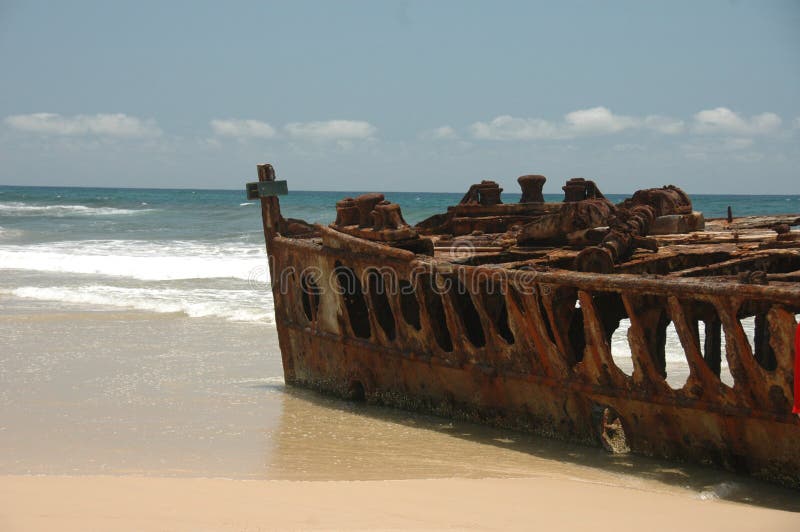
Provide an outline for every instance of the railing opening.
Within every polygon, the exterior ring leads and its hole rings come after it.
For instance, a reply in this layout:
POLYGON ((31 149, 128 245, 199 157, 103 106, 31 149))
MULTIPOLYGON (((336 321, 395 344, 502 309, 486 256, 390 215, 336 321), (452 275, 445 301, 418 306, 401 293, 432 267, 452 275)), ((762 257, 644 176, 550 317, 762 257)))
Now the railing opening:
POLYGON ((353 333, 358 337, 363 338, 370 338, 371 332, 368 310, 360 281, 351 268, 342 265, 338 260, 335 264, 335 272, 337 280, 353 333))
POLYGON ((666 347, 667 337, 667 328, 671 325, 671 321, 666 313, 662 313, 656 327, 655 340, 651 348, 651 352, 656 369, 666 380, 667 374, 666 347))
POLYGON ((536 300, 539 307, 539 314, 541 315, 544 326, 548 337, 551 343, 555 344, 556 340, 551 323, 550 317, 548 312, 541 297, 537 295, 536 300))
POLYGON ((690 374, 690 370, 681 341, 674 324, 672 321, 667 321, 664 330, 664 351, 666 382, 672 389, 677 390, 681 389, 685 386, 690 374))
POLYGON ((409 281, 399 280, 399 289, 401 312, 404 320, 418 331, 421 330, 420 311, 419 304, 413 286, 409 281))
POLYGON ((603 329, 604 336, 615 364, 626 376, 632 376, 634 367, 633 358, 629 340, 629 331, 631 324, 624 304, 620 295, 612 292, 601 292, 593 295, 592 300, 603 329))
POLYGON ((452 277, 453 283, 452 300, 457 312, 462 318, 467 338, 475 347, 483 347, 486 343, 483 327, 478 313, 473 302, 470 294, 457 277, 452 277))
POLYGON ((754 335, 752 349, 753 355, 760 366, 767 371, 774 371, 777 367, 777 359, 774 351, 770 343, 770 329, 768 321, 768 312, 763 312, 755 315, 754 320, 754 335))
POLYGON ((301 300, 304 313, 309 322, 316 321, 319 304, 320 289, 316 282, 310 274, 304 273, 301 277, 301 300))
POLYGON ((378 322, 381 328, 389 340, 394 340, 396 336, 396 327, 395 318, 390 305, 387 293, 396 291, 396 279, 393 274, 387 272, 383 272, 373 269, 366 271, 368 293, 378 322))
POLYGON ((522 315, 527 315, 527 310, 522 298, 517 289, 513 285, 509 284, 508 289, 510 295, 515 305, 519 310, 522 315))
POLYGON ((436 340, 441 349, 447 352, 452 352, 453 348, 452 339, 447 325, 445 313, 441 295, 434 291, 432 284, 434 281, 430 274, 423 274, 419 276, 419 284, 429 319, 429 324, 434 334, 436 340))
POLYGON ((620 321, 619 326, 612 334, 609 344, 611 350, 611 354, 615 364, 623 373, 629 377, 633 375, 634 365, 628 337, 628 333, 631 324, 627 318, 620 321))
POLYGON ((719 377, 721 375, 722 353, 724 343, 724 339, 722 335, 721 323, 718 317, 704 321, 703 336, 701 339, 703 346, 703 359, 711 371, 719 377))
MULTIPOLYGON (((722 355, 726 352, 726 340, 719 316, 713 305, 696 301, 692 303, 695 307, 695 313, 699 317, 698 330, 699 343, 702 347, 703 360, 711 371, 720 378, 721 382, 730 387, 734 386, 734 380, 727 363, 727 357, 722 355)), ((746 321, 743 326, 747 332, 746 321)))
POLYGON ((580 303, 577 299, 577 294, 576 294, 569 320, 568 335, 569 343, 573 353, 574 363, 580 363, 583 359, 586 345, 584 323, 583 311, 580 307, 580 303))
POLYGON ((509 327, 508 318, 508 312, 504 295, 500 290, 487 291, 484 293, 483 302, 486 311, 501 337, 509 344, 515 344, 515 339, 513 333, 509 327))

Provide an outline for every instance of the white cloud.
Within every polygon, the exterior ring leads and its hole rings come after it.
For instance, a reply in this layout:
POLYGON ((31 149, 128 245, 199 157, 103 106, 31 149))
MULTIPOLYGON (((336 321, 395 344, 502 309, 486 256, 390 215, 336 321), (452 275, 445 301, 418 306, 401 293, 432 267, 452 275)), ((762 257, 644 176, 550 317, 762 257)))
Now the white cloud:
POLYGON ((570 112, 565 115, 566 129, 569 133, 575 136, 582 135, 607 134, 616 133, 637 126, 638 122, 635 118, 627 116, 615 115, 606 107, 598 107, 570 112))
POLYGON ((538 118, 519 118, 506 115, 499 116, 489 122, 476 122, 471 125, 470 130, 475 138, 491 140, 522 140, 567 139, 583 136, 616 134, 626 130, 645 128, 664 134, 677 134, 684 130, 684 121, 665 116, 651 115, 644 118, 615 114, 607 107, 600 106, 591 108, 573 111, 564 115, 563 122, 554 122, 538 118))
POLYGON ((434 129, 422 132, 419 137, 425 140, 454 140, 460 138, 453 127, 446 125, 434 129))
POLYGON ((365 121, 339 120, 332 120, 328 121, 302 122, 287 123, 284 130, 292 137, 301 139, 318 140, 358 140, 371 138, 377 131, 376 127, 365 121))
POLYGON ((694 115, 694 123, 693 130, 698 134, 751 135, 766 134, 776 131, 782 123, 780 116, 769 112, 756 115, 748 119, 725 107, 718 108, 701 111, 694 115))
POLYGON ((215 119, 209 122, 213 130, 216 135, 243 138, 273 138, 276 134, 276 130, 269 124, 258 120, 242 119, 227 119, 223 120, 215 119))
POLYGON ((491 122, 475 122, 470 127, 472 134, 476 139, 491 140, 532 140, 560 138, 562 135, 553 123, 540 119, 530 119, 518 118, 507 115, 495 117, 491 122))
POLYGON ((799 116, 795 118, 793 122, 793 128, 798 129, 800 129, 800 116, 799 116))
POLYGON ((6 117, 4 123, 17 130, 47 135, 77 136, 84 135, 90 135, 120 137, 147 137, 160 136, 162 132, 155 122, 150 119, 143 120, 123 113, 63 116, 55 113, 35 113, 31 114, 15 115, 6 117))

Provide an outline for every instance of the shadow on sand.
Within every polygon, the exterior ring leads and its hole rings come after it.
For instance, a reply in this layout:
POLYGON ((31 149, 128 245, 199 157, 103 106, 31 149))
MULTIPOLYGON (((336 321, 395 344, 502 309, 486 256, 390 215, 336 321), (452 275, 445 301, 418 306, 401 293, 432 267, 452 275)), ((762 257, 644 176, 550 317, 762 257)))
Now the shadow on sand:
POLYGON ((615 455, 598 448, 548 439, 528 434, 358 402, 347 401, 307 390, 277 384, 260 386, 274 391, 283 388, 283 410, 268 463, 269 477, 302 480, 349 480, 459 477, 483 478, 496 477, 558 477, 657 491, 677 492, 683 489, 692 490, 700 499, 717 499, 800 513, 798 492, 720 469, 655 459, 630 454, 615 455))

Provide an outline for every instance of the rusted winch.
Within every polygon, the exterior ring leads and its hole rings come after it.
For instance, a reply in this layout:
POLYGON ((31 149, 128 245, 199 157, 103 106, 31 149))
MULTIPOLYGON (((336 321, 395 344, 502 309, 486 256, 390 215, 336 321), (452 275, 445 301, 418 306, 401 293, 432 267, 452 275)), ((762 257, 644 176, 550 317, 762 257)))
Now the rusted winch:
POLYGON ((336 204, 337 215, 336 221, 330 226, 339 231, 361 238, 373 241, 378 241, 399 248, 425 254, 433 254, 433 246, 430 240, 420 238, 416 230, 409 225, 404 219, 399 205, 386 200, 383 194, 377 193, 367 193, 354 198, 345 198, 336 204))
POLYGON ((686 193, 674 185, 640 190, 617 206, 607 199, 593 180, 578 177, 569 179, 563 187, 564 197, 562 202, 546 203, 542 191, 547 177, 531 173, 517 178, 522 192, 519 203, 503 204, 501 197, 502 188, 494 181, 485 180, 471 186, 458 205, 448 208, 448 213, 433 216, 419 223, 415 228, 423 234, 441 235, 440 240, 447 241, 460 235, 509 232, 519 249, 565 244, 586 249, 575 259, 574 268, 580 271, 607 273, 613 271, 614 265, 627 258, 637 249, 657 250, 656 242, 646 237, 651 234, 678 234, 701 230, 704 223, 703 214, 693 212, 691 201, 686 193))

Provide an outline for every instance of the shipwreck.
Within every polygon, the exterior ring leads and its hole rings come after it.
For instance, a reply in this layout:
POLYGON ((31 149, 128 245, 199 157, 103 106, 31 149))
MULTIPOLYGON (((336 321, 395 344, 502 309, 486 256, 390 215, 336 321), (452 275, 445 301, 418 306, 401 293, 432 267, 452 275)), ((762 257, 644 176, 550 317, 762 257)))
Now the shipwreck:
POLYGON ((504 203, 498 183, 486 180, 472 186, 458 204, 411 227, 404 219, 400 207, 375 192, 337 202, 335 221, 327 226, 282 217, 278 196, 287 192, 286 182, 276 180, 272 165, 258 165, 258 181, 247 185, 248 198, 260 200, 285 382, 359 400, 490 424, 603 447, 608 450, 712 464, 800 489, 800 418, 793 413, 795 337, 800 306, 800 237, 800 215, 758 216, 705 220, 682 190, 673 186, 640 190, 621 203, 612 204, 593 181, 577 178, 566 181, 563 202, 545 202, 542 193, 545 176, 520 176, 521 195, 516 203, 504 203), (667 328, 678 334, 685 383, 668 380, 667 328), (612 349, 622 338, 626 368, 612 349), (755 331, 749 339, 743 321, 755 331))

